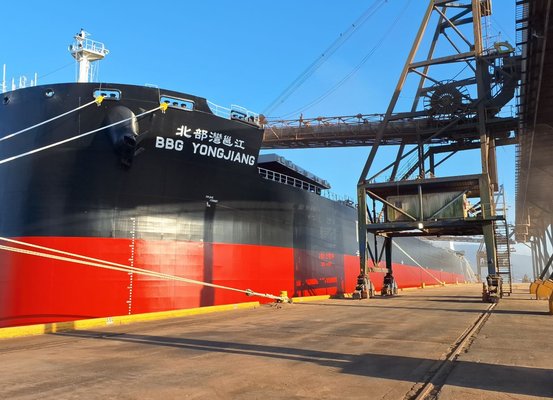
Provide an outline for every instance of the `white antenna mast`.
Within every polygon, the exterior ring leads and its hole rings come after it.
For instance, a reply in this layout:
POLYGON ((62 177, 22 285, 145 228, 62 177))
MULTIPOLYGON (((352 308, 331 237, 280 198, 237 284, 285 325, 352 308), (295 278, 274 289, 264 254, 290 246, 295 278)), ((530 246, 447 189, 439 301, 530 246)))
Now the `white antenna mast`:
POLYGON ((110 52, 105 47, 103 43, 86 38, 91 35, 82 29, 74 37, 75 40, 73 44, 69 46, 69 50, 72 56, 75 58, 79 65, 78 82, 87 82, 92 81, 92 75, 91 64, 92 62, 101 60, 110 52))
POLYGON ((6 91, 6 64, 3 64, 3 72, 2 89, 2 93, 5 93, 6 91))

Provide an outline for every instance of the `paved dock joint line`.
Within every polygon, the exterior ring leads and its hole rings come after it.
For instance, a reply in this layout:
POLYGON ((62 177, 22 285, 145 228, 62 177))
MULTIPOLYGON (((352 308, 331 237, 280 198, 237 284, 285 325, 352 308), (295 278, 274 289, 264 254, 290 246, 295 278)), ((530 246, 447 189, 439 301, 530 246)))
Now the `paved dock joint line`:
MULTIPOLYGON (((455 366, 454 362, 462 352, 469 349, 476 336, 490 316, 497 303, 489 304, 487 309, 483 311, 480 315, 463 333, 456 341, 444 360, 439 361, 439 366, 434 374, 427 380, 414 398, 414 400, 422 400, 432 398, 437 398, 441 389, 455 366)), ((413 388, 418 385, 416 383, 413 388)))

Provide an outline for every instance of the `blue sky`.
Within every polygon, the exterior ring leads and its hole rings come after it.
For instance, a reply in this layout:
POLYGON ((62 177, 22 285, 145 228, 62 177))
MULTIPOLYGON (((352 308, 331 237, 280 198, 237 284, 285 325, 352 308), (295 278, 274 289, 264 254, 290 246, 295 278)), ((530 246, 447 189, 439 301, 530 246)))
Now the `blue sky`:
MULTIPOLYGON (((67 50, 73 36, 81 27, 93 34, 92 38, 105 43, 110 53, 98 68, 101 81, 137 84, 151 84, 204 97, 223 106, 238 104, 260 113, 341 34, 370 7, 377 5, 376 12, 289 98, 274 112, 274 116, 287 115, 318 98, 354 69, 365 55, 373 53, 365 64, 348 80, 322 101, 303 111, 305 117, 348 115, 385 112, 428 1, 417 0, 359 1, 284 0, 272 1, 234 0, 153 2, 139 1, 101 1, 85 3, 61 0, 49 2, 33 0, 24 3, 3 2, 3 33, 0 37, 0 64, 7 64, 8 78, 25 75, 30 79, 38 72, 39 84, 74 81, 75 66, 67 50)), ((278 151, 283 155, 308 170, 328 180, 337 194, 355 197, 356 183, 370 148, 344 148, 278 151)), ((488 31, 514 43, 514 0, 496 0, 488 31)), ((498 149, 501 182, 505 185, 510 204, 514 205, 514 147, 498 149)), ((439 174, 444 175, 479 173, 479 153, 473 151, 454 157, 439 174)), ((377 159, 381 165, 389 162, 394 150, 386 148, 377 159)), ((400 100, 400 111, 410 108, 409 95, 400 100)), ((508 219, 514 219, 514 206, 508 219)))

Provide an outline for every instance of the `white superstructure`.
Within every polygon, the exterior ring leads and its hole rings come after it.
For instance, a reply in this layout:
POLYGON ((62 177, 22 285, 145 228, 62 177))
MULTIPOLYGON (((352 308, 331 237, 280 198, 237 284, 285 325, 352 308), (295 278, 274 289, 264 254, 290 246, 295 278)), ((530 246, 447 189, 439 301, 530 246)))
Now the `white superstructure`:
POLYGON ((77 82, 89 82, 93 80, 93 75, 94 71, 91 64, 92 62, 102 60, 109 52, 103 43, 89 39, 90 34, 82 29, 74 36, 75 42, 68 47, 71 54, 76 60, 78 63, 79 69, 77 82))

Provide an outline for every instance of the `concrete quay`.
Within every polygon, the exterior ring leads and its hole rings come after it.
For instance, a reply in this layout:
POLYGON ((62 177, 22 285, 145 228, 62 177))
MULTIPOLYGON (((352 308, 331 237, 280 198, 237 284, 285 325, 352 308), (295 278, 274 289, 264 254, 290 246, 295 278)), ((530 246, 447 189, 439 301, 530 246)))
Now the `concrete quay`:
POLYGON ((426 398, 455 399, 537 399, 553 398, 553 358, 549 357, 548 345, 553 337, 553 316, 549 315, 547 302, 532 299, 525 284, 517 286, 512 296, 503 299, 487 314, 488 304, 481 302, 480 285, 459 285, 403 291, 398 296, 365 300, 337 299, 285 305, 267 305, 256 308, 94 329, 74 330, 37 336, 0 340, 0 398, 15 399, 287 399, 415 399, 428 381, 433 383, 426 398), (480 329, 472 333, 468 332, 477 320, 483 320, 480 329), (464 343, 457 358, 451 355, 460 343, 464 343))

